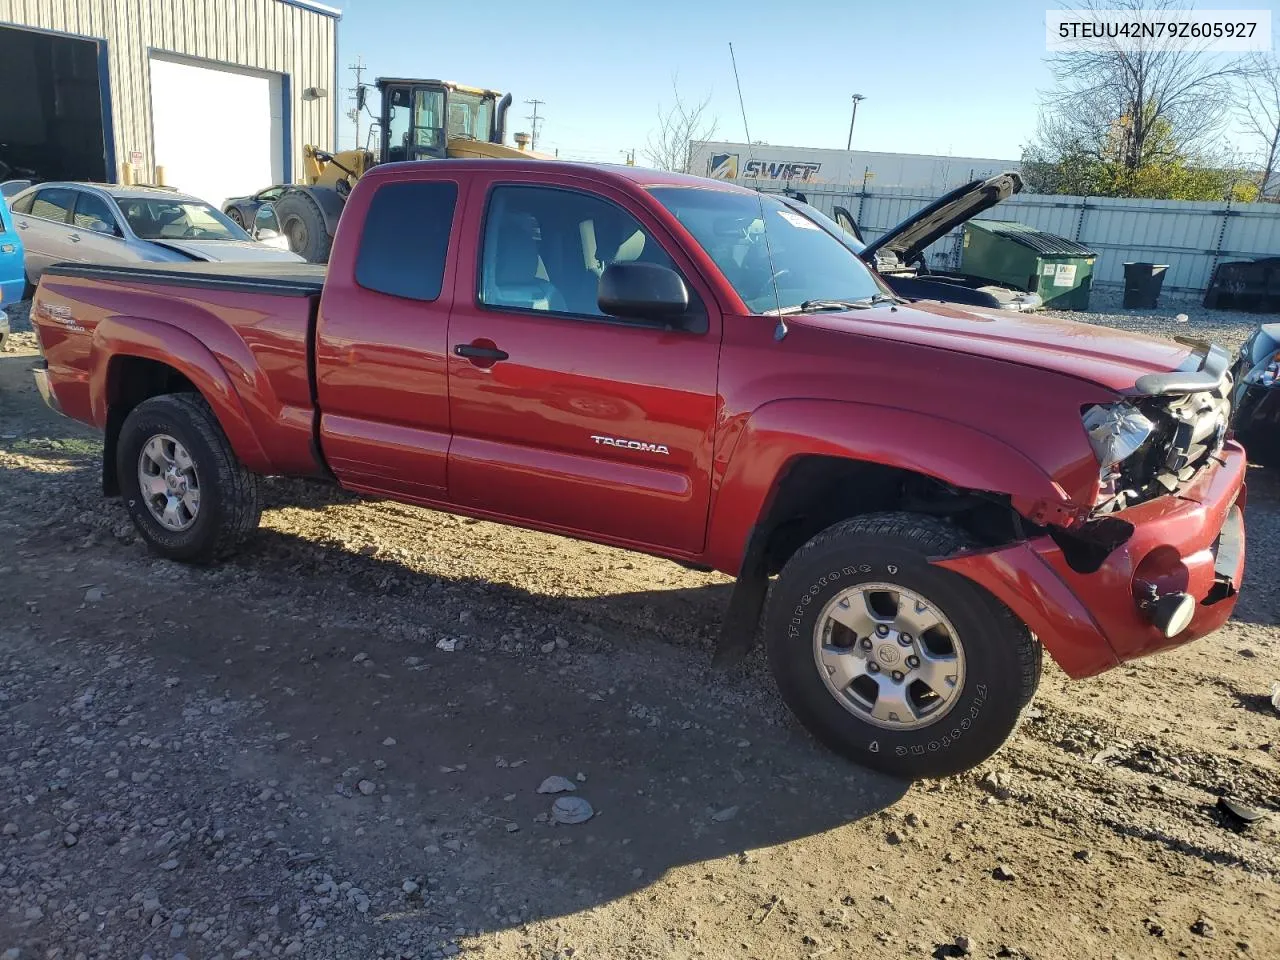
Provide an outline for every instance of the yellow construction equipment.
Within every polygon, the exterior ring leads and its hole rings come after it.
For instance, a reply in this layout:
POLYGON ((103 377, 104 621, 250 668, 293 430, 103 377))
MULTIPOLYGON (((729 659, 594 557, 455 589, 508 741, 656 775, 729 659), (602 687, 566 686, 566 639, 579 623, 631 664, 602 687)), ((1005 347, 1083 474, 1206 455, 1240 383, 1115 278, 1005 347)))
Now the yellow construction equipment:
MULTIPOLYGON (((374 163, 446 158, 507 158, 516 157, 551 158, 524 148, 528 139, 517 135, 517 147, 505 144, 505 116, 513 98, 509 94, 438 80, 379 78, 375 84, 382 96, 378 123, 379 147, 377 158, 370 150, 362 148, 331 153, 311 145, 305 146, 302 183, 290 185, 273 205, 280 230, 288 238, 291 249, 313 262, 327 262, 333 236, 345 201, 354 185, 374 163)), ((364 109, 364 95, 361 87, 357 109, 364 109)))

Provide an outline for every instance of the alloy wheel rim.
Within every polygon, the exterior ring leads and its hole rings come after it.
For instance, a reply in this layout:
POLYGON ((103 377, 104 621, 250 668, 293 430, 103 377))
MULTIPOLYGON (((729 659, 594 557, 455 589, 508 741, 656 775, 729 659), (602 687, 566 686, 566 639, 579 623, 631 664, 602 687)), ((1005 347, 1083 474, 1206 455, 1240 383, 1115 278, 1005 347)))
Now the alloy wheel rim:
POLYGON ((138 468, 139 487, 144 501, 153 518, 168 530, 175 532, 187 530, 195 523, 200 511, 200 489, 199 478, 194 462, 183 445, 169 434, 158 434, 151 437, 144 445, 139 455, 138 468))
POLYGON ((890 582, 856 584, 841 591, 826 604, 818 616, 813 638, 814 661, 827 690, 845 710, 882 729, 905 731, 927 726, 941 719, 953 708, 965 684, 965 654, 958 632, 938 607, 922 595, 890 582))

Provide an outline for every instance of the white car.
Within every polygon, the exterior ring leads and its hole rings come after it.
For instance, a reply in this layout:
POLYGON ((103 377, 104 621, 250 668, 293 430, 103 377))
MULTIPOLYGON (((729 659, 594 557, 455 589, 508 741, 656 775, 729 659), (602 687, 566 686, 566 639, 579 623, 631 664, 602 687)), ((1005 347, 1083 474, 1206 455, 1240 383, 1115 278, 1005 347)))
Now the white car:
POLYGON ((26 282, 33 287, 46 267, 54 263, 129 264, 148 262, 217 261, 271 261, 306 262, 288 249, 286 238, 264 230, 256 239, 214 207, 200 199, 163 188, 60 182, 47 182, 32 186, 13 197, 9 207, 25 249, 26 282))

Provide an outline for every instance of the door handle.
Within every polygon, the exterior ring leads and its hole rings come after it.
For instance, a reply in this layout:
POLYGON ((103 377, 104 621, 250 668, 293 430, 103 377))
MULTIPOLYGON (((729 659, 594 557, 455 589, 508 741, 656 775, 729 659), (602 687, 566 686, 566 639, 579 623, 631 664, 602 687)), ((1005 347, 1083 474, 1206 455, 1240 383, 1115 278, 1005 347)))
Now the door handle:
POLYGON ((77 243, 81 242, 81 238, 78 234, 73 234, 69 236, 70 242, 77 243))
POLYGON ((480 359, 494 361, 500 361, 509 359, 509 354, 501 349, 475 344, 460 344, 455 346, 454 351, 457 356, 473 359, 480 359))
POLYGON ((28 229, 29 225, 26 221, 19 221, 17 225, 20 229, 24 230, 28 229))

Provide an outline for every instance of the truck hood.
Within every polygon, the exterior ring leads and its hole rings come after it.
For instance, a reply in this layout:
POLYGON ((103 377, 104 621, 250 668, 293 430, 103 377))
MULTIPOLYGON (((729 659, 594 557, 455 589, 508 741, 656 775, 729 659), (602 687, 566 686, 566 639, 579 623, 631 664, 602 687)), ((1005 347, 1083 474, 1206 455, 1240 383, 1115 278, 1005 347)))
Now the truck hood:
POLYGON ((174 250, 198 260, 217 262, 272 261, 304 262, 304 258, 288 250, 284 250, 255 241, 166 239, 148 241, 159 246, 174 250))
POLYGON ((892 310, 887 307, 789 318, 815 327, 972 354, 1058 372, 1123 393, 1133 393, 1136 380, 1145 374, 1177 371, 1191 355, 1191 347, 1174 342, 1092 324, 1008 311, 951 308, 944 304, 919 302, 892 310))
POLYGON ((975 180, 946 194, 905 220, 871 243, 859 254, 868 262, 873 262, 879 252, 892 253, 898 262, 909 263, 918 253, 959 225, 1021 191, 1024 183, 1018 173, 1009 171, 986 179, 975 180))

